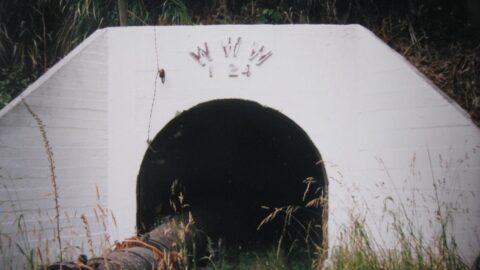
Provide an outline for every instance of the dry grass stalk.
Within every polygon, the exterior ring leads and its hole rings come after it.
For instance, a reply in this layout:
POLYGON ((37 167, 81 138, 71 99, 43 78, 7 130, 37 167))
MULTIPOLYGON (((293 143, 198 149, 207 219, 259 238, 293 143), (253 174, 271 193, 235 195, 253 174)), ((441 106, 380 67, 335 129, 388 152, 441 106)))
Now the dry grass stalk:
POLYGON ((87 217, 83 214, 81 216, 82 223, 83 221, 85 231, 86 233, 87 241, 89 246, 89 250, 91 254, 91 256, 95 256, 94 248, 93 243, 92 237, 91 234, 90 225, 89 225, 87 217))
POLYGON ((60 260, 64 259, 63 258, 62 253, 62 245, 60 223, 59 216, 60 218, 60 211, 59 198, 58 187, 56 178, 55 165, 52 148, 48 139, 46 129, 44 124, 40 117, 34 112, 25 100, 21 100, 30 114, 34 119, 41 134, 44 145, 45 152, 49 163, 50 175, 51 183, 52 183, 54 199, 56 215, 55 217, 56 225, 56 238, 58 243, 60 255, 60 260))
MULTIPOLYGON (((327 256, 328 247, 327 226, 328 211, 326 198, 321 188, 312 189, 316 181, 314 177, 308 177, 302 182, 306 185, 302 197, 303 205, 290 205, 282 207, 271 208, 263 205, 262 208, 272 211, 260 222, 256 230, 278 218, 282 218, 282 230, 277 241, 276 254, 277 258, 281 258, 281 252, 285 245, 286 237, 294 238, 290 240, 301 240, 306 246, 308 252, 312 246, 318 256, 312 263, 312 267, 320 267, 327 256), (307 210, 320 211, 321 224, 318 224, 318 221, 311 220, 307 222, 297 218, 297 211, 307 210), (315 195, 310 199, 308 195, 315 195)), ((290 246, 285 248, 292 250, 294 244, 290 244, 290 246)))
POLYGON ((93 210, 96 218, 97 223, 100 225, 103 232, 102 246, 111 246, 110 240, 110 236, 108 232, 107 222, 108 216, 108 209, 104 209, 101 205, 101 194, 98 185, 95 185, 96 191, 96 197, 97 201, 96 206, 93 210), (97 212, 100 211, 100 213, 97 212))
MULTIPOLYGON (((371 269, 394 270, 427 269, 438 270, 457 269, 462 270, 471 269, 466 263, 459 250, 454 235, 451 231, 452 222, 455 212, 460 210, 461 206, 457 203, 446 203, 440 195, 448 188, 444 179, 438 179, 434 174, 432 158, 428 145, 426 145, 433 189, 430 197, 417 196, 422 192, 416 188, 410 198, 404 199, 398 194, 385 193, 384 206, 382 219, 388 218, 388 232, 394 244, 386 244, 385 240, 382 235, 377 235, 379 228, 374 224, 367 222, 370 216, 352 208, 350 214, 350 224, 341 229, 338 235, 338 242, 332 247, 330 257, 321 269, 371 269), (429 222, 433 235, 431 236, 415 221, 419 213, 415 211, 411 212, 406 210, 407 207, 418 209, 422 203, 426 203, 427 197, 433 204, 427 208, 427 212, 435 214, 429 222), (423 198, 419 202, 415 198, 423 198)), ((393 185, 394 181, 382 159, 377 158, 379 164, 383 167, 388 178, 395 190, 403 190, 393 185)), ((412 175, 420 175, 415 170, 416 155, 414 153, 410 166, 412 175)), ((450 166, 448 162, 444 169, 450 166)))

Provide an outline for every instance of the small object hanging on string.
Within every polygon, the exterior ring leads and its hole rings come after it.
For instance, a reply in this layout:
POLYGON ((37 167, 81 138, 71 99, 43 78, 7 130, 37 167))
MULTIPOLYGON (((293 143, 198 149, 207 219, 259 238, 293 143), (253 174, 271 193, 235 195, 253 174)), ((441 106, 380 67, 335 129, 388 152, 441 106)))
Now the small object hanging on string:
POLYGON ((159 69, 158 72, 158 74, 161 79, 162 85, 165 81, 165 70, 163 69, 159 69))

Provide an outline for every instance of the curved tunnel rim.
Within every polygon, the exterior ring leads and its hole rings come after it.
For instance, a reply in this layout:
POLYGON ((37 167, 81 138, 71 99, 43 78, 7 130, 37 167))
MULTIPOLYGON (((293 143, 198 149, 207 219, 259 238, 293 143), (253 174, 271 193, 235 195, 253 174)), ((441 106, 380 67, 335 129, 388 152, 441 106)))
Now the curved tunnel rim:
MULTIPOLYGON (((280 118, 293 124, 296 129, 298 129, 311 146, 314 152, 319 158, 317 165, 320 166, 320 169, 324 182, 322 186, 326 201, 322 210, 321 216, 322 222, 322 245, 329 247, 328 229, 329 213, 329 179, 324 165, 323 158, 318 148, 305 130, 295 121, 290 117, 282 112, 272 107, 265 105, 253 100, 238 98, 220 98, 201 102, 187 108, 177 114, 169 120, 160 128, 151 141, 147 142, 149 145, 154 142, 163 131, 170 126, 182 115, 192 110, 196 110, 215 104, 225 102, 235 102, 237 103, 254 105, 273 112, 280 118)), ((136 229, 137 234, 141 232, 140 228, 139 210, 138 191, 141 180, 142 173, 142 169, 145 165, 150 147, 147 147, 143 156, 138 172, 136 183, 135 197, 136 197, 136 229)))

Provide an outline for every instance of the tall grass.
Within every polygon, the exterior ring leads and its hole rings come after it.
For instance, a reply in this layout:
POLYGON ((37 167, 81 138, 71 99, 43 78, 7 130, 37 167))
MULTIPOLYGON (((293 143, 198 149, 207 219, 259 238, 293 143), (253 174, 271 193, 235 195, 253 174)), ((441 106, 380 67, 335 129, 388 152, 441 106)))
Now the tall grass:
MULTIPOLYGON (((276 218, 282 218, 284 222, 284 229, 291 225, 302 229, 304 241, 313 245, 316 251, 316 255, 305 250, 305 246, 293 241, 289 247, 283 239, 284 236, 280 235, 278 245, 267 251, 243 250, 223 250, 220 242, 215 245, 209 240, 210 256, 205 258, 195 257, 195 242, 189 242, 188 238, 195 239, 195 222, 190 214, 187 222, 173 219, 164 220, 163 224, 168 223, 175 239, 175 249, 180 252, 182 260, 177 269, 190 269, 200 259, 209 260, 211 269, 266 269, 371 269, 391 270, 424 269, 441 270, 454 269, 471 269, 463 260, 459 253, 454 238, 448 233, 451 216, 451 211, 439 198, 436 202, 437 211, 441 211, 436 220, 439 230, 434 236, 432 241, 428 240, 414 224, 405 220, 405 211, 397 205, 385 208, 385 214, 391 218, 389 237, 394 239, 395 245, 387 245, 374 236, 374 229, 368 226, 367 217, 352 213, 350 217, 350 223, 341 229, 338 236, 339 241, 331 247, 328 260, 325 255, 328 247, 309 241, 308 233, 313 233, 304 225, 299 227, 295 218, 295 207, 286 207, 282 209, 276 209, 264 220, 264 224, 276 218)), ((42 256, 49 253, 48 246, 33 248, 24 248, 23 243, 15 243, 26 260, 29 269, 37 269, 39 262, 48 263, 42 256)), ((98 253, 94 251, 93 237, 90 230, 90 225, 85 215, 80 215, 85 227, 89 250, 92 256, 108 254, 109 245, 103 246, 103 252, 98 253)), ((17 221, 19 232, 22 233, 25 226, 21 215, 17 221)), ((438 194, 439 184, 433 184, 433 190, 438 194)), ((29 246, 28 235, 24 235, 25 246, 29 246)), ((318 200, 311 200, 310 205, 320 205, 318 200)), ((386 201, 394 200, 387 197, 386 201)))
POLYGON ((60 222, 60 211, 59 196, 57 180, 55 168, 55 163, 53 155, 53 151, 49 141, 47 135, 46 129, 44 124, 40 117, 34 112, 24 99, 22 102, 30 114, 34 119, 41 134, 42 139, 44 146, 45 153, 49 164, 50 178, 53 190, 54 206, 56 214, 54 218, 56 225, 56 237, 59 249, 60 254, 59 255, 61 261, 63 258, 62 254, 63 254, 61 235, 60 222))
MULTIPOLYGON (((52 260, 59 261, 70 260, 76 255, 83 250, 83 242, 80 246, 77 239, 69 240, 62 237, 62 230, 71 229, 71 234, 78 236, 81 231, 76 231, 75 221, 80 220, 83 225, 89 250, 91 255, 98 255, 95 250, 96 240, 91 232, 91 222, 85 214, 78 216, 76 211, 72 217, 67 212, 61 217, 60 196, 59 185, 57 177, 53 150, 47 132, 47 128, 42 119, 25 100, 21 100, 23 105, 34 120, 36 127, 39 131, 45 154, 48 164, 50 184, 52 188, 53 208, 55 213, 53 217, 39 208, 36 213, 25 211, 20 204, 21 200, 14 185, 14 181, 8 181, 8 172, 0 174, 3 187, 8 196, 7 201, 0 202, 1 204, 10 202, 10 210, 2 213, 10 212, 14 215, 3 216, 9 222, 14 221, 16 232, 4 232, 0 227, 0 237, 1 269, 39 269, 50 264, 52 260), (67 223, 60 224, 60 218, 65 218, 67 223), (57 247, 52 247, 51 243, 55 243, 57 247), (51 228, 53 233, 49 234, 51 228), (28 218, 28 225, 26 219, 28 218)), ((108 227, 110 217, 116 229, 116 223, 114 215, 109 210, 102 207, 100 199, 101 195, 97 186, 96 195, 97 201, 96 206, 91 210, 94 214, 98 232, 103 234, 95 237, 100 238, 100 249, 106 249, 110 247, 110 237, 108 227)))
MULTIPOLYGON (((3 264, 3 268, 8 269, 13 269, 14 263, 12 259, 13 254, 13 250, 16 249, 21 253, 25 260, 25 263, 31 270, 35 264, 34 250, 31 246, 29 235, 22 229, 26 227, 24 216, 20 213, 16 206, 14 202, 16 198, 16 191, 13 187, 14 196, 8 185, 4 181, 3 187, 7 194, 11 209, 13 210, 15 226, 17 230, 17 232, 15 236, 2 232, 0 227, 0 249, 2 257, 1 257, 3 264)), ((3 179, 3 175, 0 175, 2 179, 3 179)))
MULTIPOLYGON (((323 265, 323 269, 375 269, 390 270, 425 269, 438 270, 457 269, 461 270, 468 269, 473 269, 465 260, 458 248, 452 228, 454 215, 461 206, 445 202, 440 195, 447 188, 445 179, 436 179, 433 173, 433 167, 428 147, 427 148, 430 165, 432 196, 422 196, 419 191, 414 188, 413 195, 405 200, 398 194, 401 189, 395 186, 388 170, 380 158, 379 162, 386 171, 388 180, 392 183, 395 194, 385 196, 382 216, 382 220, 386 220, 387 224, 377 226, 369 220, 370 216, 355 210, 350 211, 350 223, 341 228, 337 237, 338 241, 331 246, 329 257, 323 265), (424 220, 428 218, 419 216, 427 213, 432 213, 427 223, 416 222, 419 218, 424 220), (379 232, 381 226, 386 226, 386 231, 379 232), (419 212, 419 208, 427 208, 425 213, 419 212), (414 198, 422 198, 423 201, 418 201, 414 198)), ((415 156, 410 167, 414 171, 415 156)), ((374 222, 379 222, 377 217, 374 222)))
MULTIPOLYGON (((275 208, 267 208, 272 210, 259 225, 260 227, 276 219, 283 220, 283 226, 276 246, 266 252, 246 251, 238 252, 234 260, 228 260, 228 253, 220 243, 213 243, 207 236, 206 243, 196 242, 198 235, 202 236, 202 232, 195 228, 195 221, 184 202, 184 192, 179 182, 175 180, 171 187, 173 198, 171 204, 180 216, 187 216, 188 220, 164 219, 158 221, 158 225, 166 223, 173 232, 175 247, 183 259, 179 265, 180 269, 189 269, 198 262, 208 260, 214 269, 306 269, 310 268, 323 269, 375 269, 390 270, 425 269, 438 270, 457 269, 462 270, 471 268, 461 256, 450 227, 452 223, 454 208, 442 200, 441 193, 446 181, 437 179, 434 174, 430 152, 427 146, 428 157, 433 191, 431 209, 435 216, 430 225, 435 233, 431 236, 424 235, 423 230, 414 223, 416 212, 409 213, 406 207, 420 207, 414 199, 408 206, 400 198, 399 191, 382 160, 378 160, 387 172, 387 181, 391 181, 397 198, 388 195, 384 199, 384 214, 389 222, 387 235, 379 235, 374 232, 379 228, 370 228, 368 216, 352 211, 350 217, 350 224, 340 230, 338 237, 339 241, 328 246, 326 226, 328 206, 325 194, 322 189, 312 189, 316 180, 310 177, 304 180, 305 191, 302 195, 304 205, 291 205, 275 208), (321 218, 321 223, 310 222, 304 223, 296 216, 302 210, 315 210, 321 218), (204 249, 206 245, 210 255, 199 257, 196 249, 204 249), (386 244, 381 237, 393 238, 393 244, 386 244), (312 199, 308 199, 310 193, 316 194, 312 199)), ((48 239, 43 239, 42 235, 45 231, 40 220, 32 235, 26 224, 25 217, 13 203, 16 199, 15 188, 11 191, 4 182, 4 187, 14 210, 17 234, 14 238, 0 231, 0 248, 4 269, 14 269, 14 263, 6 258, 12 247, 22 254, 27 269, 36 269, 49 264, 52 250, 57 253, 59 260, 70 259, 82 249, 67 243, 61 236, 59 195, 53 151, 47 136, 46 126, 36 112, 24 101, 24 105, 33 118, 40 133, 49 167, 51 184, 53 191, 54 208, 56 214, 52 221, 55 230, 54 239, 59 249, 50 248, 48 239), (33 247, 31 236, 36 234, 41 244, 33 247)), ((97 186, 96 192, 97 204, 93 210, 99 230, 105 232, 101 241, 100 252, 95 246, 95 237, 92 233, 92 223, 84 213, 80 215, 90 255, 95 256, 107 254, 111 248, 107 227, 108 209, 104 209, 100 203, 100 193, 97 186)), ((415 167, 413 157, 411 167, 415 167)), ((115 224, 113 213, 112 219, 115 224)))
MULTIPOLYGON (((431 196, 423 196, 418 189, 413 188, 413 195, 404 201, 399 193, 402 189, 395 186, 394 181, 383 161, 379 158, 379 163, 386 171, 386 181, 391 182, 394 191, 392 195, 386 194, 383 200, 383 213, 381 213, 382 225, 376 224, 379 217, 370 216, 366 210, 356 206, 361 204, 354 197, 353 205, 349 205, 350 210, 350 223, 342 225, 336 236, 337 240, 328 247, 326 227, 322 229, 325 242, 321 243, 310 242, 316 249, 316 256, 312 258, 311 266, 316 269, 372 269, 391 270, 424 269, 439 270, 456 269, 460 270, 473 269, 478 266, 479 257, 473 267, 467 263, 459 250, 452 230, 454 214, 462 209, 460 204, 443 201, 441 194, 449 189, 446 179, 437 179, 434 174, 430 152, 427 145, 428 159, 430 163, 431 184, 432 192, 431 196), (427 223, 418 222, 419 218, 426 220, 419 211, 420 207, 433 215, 427 223), (415 201, 420 197, 424 201, 415 201)), ((311 232, 306 224, 300 225, 295 216, 298 210, 305 207, 317 207, 320 216, 322 206, 327 207, 324 195, 318 197, 302 205, 271 209, 272 211, 262 222, 260 226, 277 218, 283 219, 284 229, 280 235, 275 255, 280 258, 279 248, 283 241, 287 227, 294 227, 298 231, 302 231, 305 241, 311 232)), ((415 157, 411 160, 410 169, 415 170, 415 157)), ((352 195, 356 192, 345 187, 352 195)), ((378 194, 384 193, 379 186, 378 194)), ((366 200, 365 205, 370 204, 366 200)), ((325 225, 326 217, 323 221, 325 225)))
POLYGON ((404 225, 397 216, 398 213, 392 213, 394 219, 392 234, 395 236, 395 240, 397 244, 393 247, 384 246, 373 237, 370 229, 365 224, 365 220, 357 216, 351 216, 351 221, 350 225, 342 230, 339 237, 340 241, 332 250, 330 257, 325 265, 325 269, 375 269, 390 270, 427 269, 438 270, 457 269, 461 270, 470 268, 462 259, 459 254, 454 238, 449 238, 443 228, 439 235, 435 235, 435 241, 431 243, 418 234, 409 227, 404 225))

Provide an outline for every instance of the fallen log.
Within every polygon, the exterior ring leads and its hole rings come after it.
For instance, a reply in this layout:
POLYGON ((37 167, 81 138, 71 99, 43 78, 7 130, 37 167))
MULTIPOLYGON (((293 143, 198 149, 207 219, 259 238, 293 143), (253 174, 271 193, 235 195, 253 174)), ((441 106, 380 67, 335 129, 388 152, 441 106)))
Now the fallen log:
POLYGON ((107 249, 104 256, 89 259, 84 255, 80 255, 76 261, 72 262, 59 262, 51 265, 46 268, 48 270, 142 270, 168 270, 179 269, 182 263, 182 258, 179 252, 178 243, 183 242, 184 244, 189 230, 177 225, 173 219, 162 224, 141 237, 135 236, 114 244, 113 248, 107 249))

